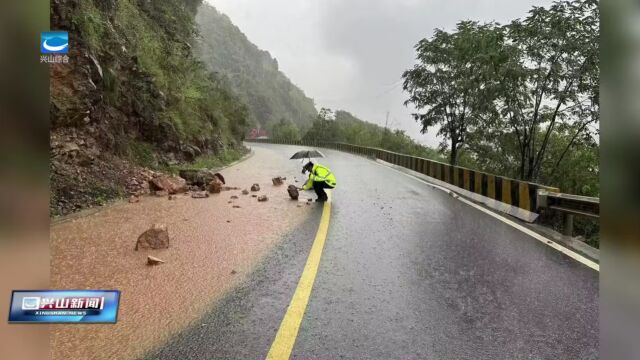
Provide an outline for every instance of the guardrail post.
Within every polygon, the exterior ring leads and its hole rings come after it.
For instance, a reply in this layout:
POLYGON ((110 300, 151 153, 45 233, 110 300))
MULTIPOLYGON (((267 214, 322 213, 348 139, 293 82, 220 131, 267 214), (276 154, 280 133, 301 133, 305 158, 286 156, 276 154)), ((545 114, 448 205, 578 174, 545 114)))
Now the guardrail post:
POLYGON ((574 215, 569 213, 564 213, 563 216, 563 235, 568 236, 573 236, 573 231, 574 215))

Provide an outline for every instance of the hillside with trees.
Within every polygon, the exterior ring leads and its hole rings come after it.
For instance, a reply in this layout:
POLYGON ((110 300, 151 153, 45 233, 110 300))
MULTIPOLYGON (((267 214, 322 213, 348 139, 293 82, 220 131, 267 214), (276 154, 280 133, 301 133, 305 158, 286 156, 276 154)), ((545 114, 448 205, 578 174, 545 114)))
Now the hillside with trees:
POLYGON ((133 180, 144 169, 168 170, 201 158, 231 160, 243 152, 242 140, 248 129, 249 113, 245 104, 222 78, 208 70, 193 53, 192 49, 197 31, 195 17, 202 0, 175 0, 153 1, 125 0, 115 1, 72 0, 51 2, 51 28, 68 31, 71 42, 68 64, 55 64, 50 66, 51 122, 51 215, 62 215, 85 208, 103 204, 108 200, 137 192, 145 181, 133 180))
POLYGON ((233 24, 229 18, 209 5, 203 4, 199 9, 196 19, 200 35, 197 42, 196 53, 209 69, 224 79, 233 88, 235 93, 247 104, 249 111, 249 119, 255 125, 271 131, 282 123, 294 123, 300 132, 308 129, 317 113, 313 100, 307 97, 302 90, 295 86, 279 68, 277 60, 272 57, 269 52, 260 49, 248 40, 239 28, 233 24))
POLYGON ((295 141, 299 140, 310 141, 321 141, 340 142, 363 146, 374 147, 405 154, 427 158, 444 162, 444 157, 437 151, 415 141, 402 130, 386 128, 360 119, 345 110, 339 110, 333 111, 327 108, 322 108, 312 124, 311 128, 302 136, 292 124, 283 121, 277 124, 273 135, 275 139, 295 141))

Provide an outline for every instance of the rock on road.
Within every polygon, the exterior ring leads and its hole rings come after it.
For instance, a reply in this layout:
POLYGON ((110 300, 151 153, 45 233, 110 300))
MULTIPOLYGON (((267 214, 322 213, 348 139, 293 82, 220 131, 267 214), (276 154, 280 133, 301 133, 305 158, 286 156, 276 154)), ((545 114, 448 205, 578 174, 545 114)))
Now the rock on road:
MULTIPOLYGON (((338 186, 333 192, 331 221, 315 283, 292 353, 294 359, 548 359, 598 359, 599 334, 598 311, 599 273, 496 219, 410 177, 361 157, 323 149, 326 158, 318 161, 330 167, 337 176, 338 186)), ((295 289, 318 226, 321 207, 315 203, 310 219, 289 233, 274 250, 264 257, 261 263, 242 285, 232 291, 194 325, 174 337, 163 346, 148 354, 148 358, 163 359, 265 358, 295 289)), ((256 152, 274 151, 286 157, 300 147, 250 143, 256 152)))
POLYGON ((240 188, 195 199, 187 194, 174 195, 171 201, 167 197, 145 196, 135 202, 121 201, 94 211, 82 212, 53 223, 50 228, 51 287, 62 289, 118 289, 122 293, 116 324, 52 325, 51 358, 56 359, 123 359, 138 358, 169 340, 207 312, 224 294, 241 284, 264 256, 272 251, 291 230, 315 217, 313 206, 300 206, 287 195, 286 186, 272 186, 271 177, 300 175, 300 165, 273 151, 264 150, 235 165, 222 170, 229 186, 240 188), (134 250, 139 236, 154 224, 166 224, 169 238, 169 248, 134 250), (240 190, 250 188, 253 183, 260 183, 261 190, 253 194, 269 196, 269 202, 261 202, 240 190), (165 261, 159 266, 147 266, 149 255, 165 261))

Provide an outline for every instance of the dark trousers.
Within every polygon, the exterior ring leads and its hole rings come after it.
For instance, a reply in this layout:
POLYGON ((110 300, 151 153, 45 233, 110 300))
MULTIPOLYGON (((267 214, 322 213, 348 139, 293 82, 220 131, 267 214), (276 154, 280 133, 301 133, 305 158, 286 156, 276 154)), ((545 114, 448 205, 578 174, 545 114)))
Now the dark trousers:
POLYGON ((324 189, 330 189, 334 188, 326 184, 326 182, 322 181, 314 181, 313 184, 313 188, 316 193, 318 197, 318 200, 323 201, 327 201, 328 197, 324 189))

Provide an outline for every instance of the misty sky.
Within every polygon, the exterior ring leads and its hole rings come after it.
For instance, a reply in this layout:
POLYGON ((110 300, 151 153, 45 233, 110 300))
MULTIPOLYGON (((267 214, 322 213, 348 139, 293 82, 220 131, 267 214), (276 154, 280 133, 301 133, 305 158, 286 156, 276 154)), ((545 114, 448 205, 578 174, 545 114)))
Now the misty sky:
POLYGON ((390 114, 388 123, 394 128, 400 128, 419 141, 431 146, 437 146, 436 130, 431 128, 427 134, 420 134, 420 126, 410 115, 412 110, 402 105, 408 96, 402 90, 401 73, 413 65, 415 56, 413 47, 420 39, 431 36, 435 28, 452 29, 458 21, 467 19, 485 22, 495 21, 505 23, 515 18, 523 17, 533 5, 548 6, 552 1, 511 0, 261 0, 206 0, 230 18, 257 46, 270 52, 278 61, 281 70, 310 97, 314 99, 317 108, 326 107, 347 110, 363 120, 384 125, 387 110, 390 114))

